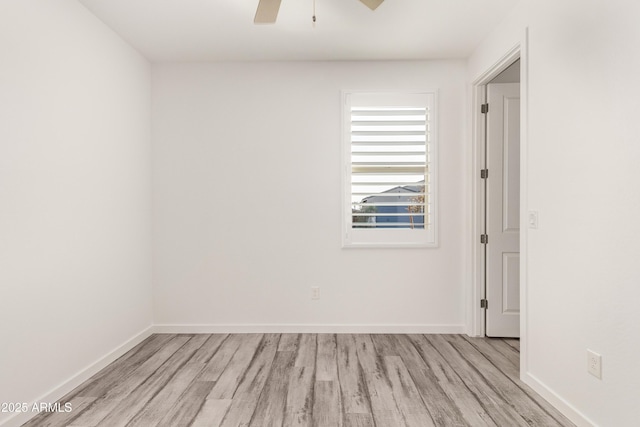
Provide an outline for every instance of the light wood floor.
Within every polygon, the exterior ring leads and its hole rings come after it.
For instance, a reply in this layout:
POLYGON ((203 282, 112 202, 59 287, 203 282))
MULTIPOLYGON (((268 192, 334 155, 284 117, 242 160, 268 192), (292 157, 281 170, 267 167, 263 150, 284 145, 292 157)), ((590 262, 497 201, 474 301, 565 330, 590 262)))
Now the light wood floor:
POLYGON ((231 426, 375 426, 379 427, 412 426, 426 427, 431 426, 572 426, 570 422, 518 379, 519 344, 517 340, 470 338, 460 335, 239 334, 225 335, 153 335, 69 394, 61 402, 72 402, 73 412, 41 414, 24 426, 231 426))

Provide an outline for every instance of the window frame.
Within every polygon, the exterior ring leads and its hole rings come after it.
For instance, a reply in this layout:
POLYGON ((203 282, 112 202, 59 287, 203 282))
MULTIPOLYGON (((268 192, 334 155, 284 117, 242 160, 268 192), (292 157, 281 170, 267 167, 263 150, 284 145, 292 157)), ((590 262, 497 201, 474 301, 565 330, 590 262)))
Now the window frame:
POLYGON ((394 91, 364 91, 342 90, 341 94, 342 142, 342 248, 433 248, 438 247, 438 106, 438 90, 394 91), (425 181, 428 175, 430 190, 428 194, 431 207, 431 221, 428 228, 420 229, 352 228, 353 218, 351 194, 352 190, 352 169, 351 112, 352 100, 354 96, 372 99, 379 97, 382 102, 378 105, 383 106, 382 99, 416 96, 426 96, 426 105, 429 109, 429 118, 428 145, 430 154, 427 163, 428 167, 425 173, 425 181))

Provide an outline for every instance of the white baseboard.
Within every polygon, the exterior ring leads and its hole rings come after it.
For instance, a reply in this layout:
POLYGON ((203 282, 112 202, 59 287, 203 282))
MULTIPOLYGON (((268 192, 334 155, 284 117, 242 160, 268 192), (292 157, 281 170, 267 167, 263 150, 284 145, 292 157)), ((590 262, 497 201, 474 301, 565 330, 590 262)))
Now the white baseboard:
MULTIPOLYGON (((51 390, 29 404, 30 409, 37 402, 55 402, 57 401, 104 368, 110 364, 147 338, 153 334, 153 326, 150 326, 131 338, 95 362, 80 371, 51 390)), ((0 422, 0 427, 18 427, 35 417, 39 413, 26 412, 18 413, 0 422)))
POLYGON ((578 427, 597 427, 597 425, 568 402, 556 393, 545 384, 534 376, 527 372, 523 377, 522 380, 535 391, 550 403, 570 420, 578 427))
POLYGON ((155 324, 153 333, 183 333, 187 334, 202 333, 210 334, 215 333, 364 333, 369 334, 384 333, 407 334, 462 334, 466 332, 465 325, 435 325, 413 324, 383 324, 379 325, 373 324, 155 324))

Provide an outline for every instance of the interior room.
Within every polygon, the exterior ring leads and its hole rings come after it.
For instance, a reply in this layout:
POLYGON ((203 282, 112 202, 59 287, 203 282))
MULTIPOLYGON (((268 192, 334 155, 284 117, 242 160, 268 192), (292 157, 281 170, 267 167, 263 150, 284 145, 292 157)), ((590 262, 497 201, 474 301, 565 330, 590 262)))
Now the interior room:
MULTIPOLYGON (((420 354, 426 367, 406 370, 384 383, 399 418, 387 423, 382 412, 350 413, 341 418, 303 418, 310 425, 448 425, 433 414, 417 379, 436 374, 433 360, 456 359, 458 349, 471 348, 488 369, 511 370, 504 383, 530 399, 535 410, 578 426, 634 426, 640 401, 640 312, 635 305, 640 301, 640 167, 640 53, 640 3, 623 0, 384 0, 225 1, 81 0, 3 0, 0 11, 0 425, 145 425, 141 418, 107 421, 122 409, 112 398, 117 381, 103 387, 92 381, 114 375, 126 358, 144 367, 144 351, 181 355, 190 346, 228 348, 226 363, 252 363, 259 348, 299 349, 296 369, 305 342, 318 350, 309 372, 301 366, 310 396, 325 397, 349 413, 348 382, 341 382, 340 351, 358 356, 366 383, 368 350, 375 349, 371 370, 395 371, 393 351, 420 354), (381 127, 398 115, 407 127, 409 106, 420 113, 419 131, 402 129, 402 148, 374 151, 388 130, 362 130, 374 112, 381 127), (411 389, 426 412, 404 411, 398 395, 403 378, 413 378, 411 389), (72 400, 73 411, 53 404, 79 388, 104 391, 72 400), (414 176, 383 159, 411 152, 422 160, 402 163, 414 176), (490 253, 510 230, 517 230, 509 248, 490 253), (497 132, 509 147, 495 152, 488 141, 497 132), (382 189, 356 191, 356 174, 375 176, 361 185, 382 189), (78 424, 81 411, 107 401, 103 408, 78 424), (332 371, 320 369, 322 357, 333 357, 339 366, 332 371), (245 338, 254 352, 239 352, 245 338), (498 192, 499 208, 487 204, 498 192), (428 357, 439 343, 447 349, 428 357), (511 333, 501 328, 507 316, 511 333), (488 279, 500 275, 492 289, 488 279)), ((201 416, 183 425, 220 425, 235 403, 228 391, 216 399, 196 399, 201 416)), ((482 375, 483 367, 470 363, 450 371, 462 381, 482 375)), ((484 411, 490 396, 475 396, 472 405, 484 411)), ((441 392, 456 405, 455 392, 443 385, 441 392)), ((544 425, 521 414, 520 425, 544 425)), ((384 392, 369 389, 370 406, 384 392)), ((254 417, 251 425, 282 425, 254 417)), ((460 408, 461 425, 475 425, 460 408)), ((508 425, 489 415, 485 425, 508 425)))

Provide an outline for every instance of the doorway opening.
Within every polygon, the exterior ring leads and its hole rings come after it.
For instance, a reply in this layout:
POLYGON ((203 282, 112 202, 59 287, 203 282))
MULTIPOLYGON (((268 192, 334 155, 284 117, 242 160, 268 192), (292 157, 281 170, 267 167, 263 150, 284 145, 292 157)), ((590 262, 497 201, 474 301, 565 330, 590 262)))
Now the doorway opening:
POLYGON ((525 256, 522 252, 522 242, 527 237, 522 235, 524 190, 522 170, 525 151, 521 149, 524 143, 524 126, 527 119, 523 115, 520 92, 526 92, 525 61, 521 60, 521 49, 519 44, 509 52, 473 83, 473 117, 474 133, 473 156, 473 193, 474 216, 473 221, 474 285, 472 293, 472 334, 476 336, 501 337, 521 337, 522 309, 521 289, 524 284, 523 275, 526 269, 525 256))

